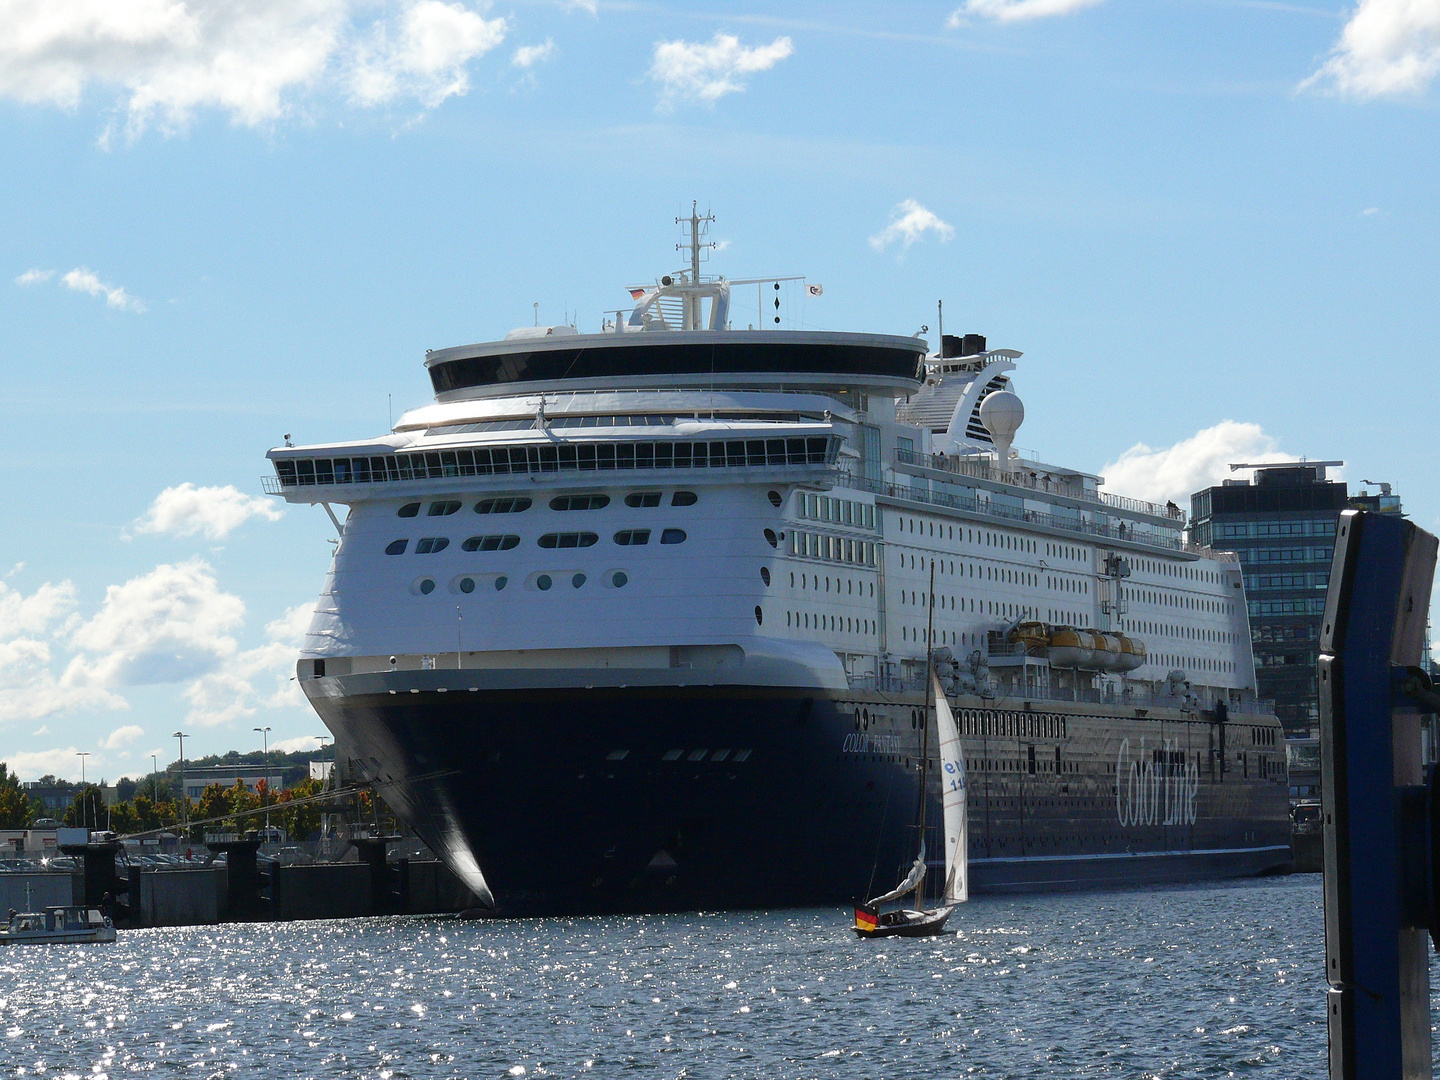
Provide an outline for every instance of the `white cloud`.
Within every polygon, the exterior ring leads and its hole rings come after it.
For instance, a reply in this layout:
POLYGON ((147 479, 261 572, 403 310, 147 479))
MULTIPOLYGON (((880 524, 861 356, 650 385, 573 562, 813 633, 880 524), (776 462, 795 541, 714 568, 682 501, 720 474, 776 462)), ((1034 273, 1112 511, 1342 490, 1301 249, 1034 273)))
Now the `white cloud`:
POLYGON ((42 270, 38 268, 33 268, 26 271, 14 279, 16 284, 22 286, 29 286, 46 282, 54 276, 55 270, 42 270))
POLYGON ((116 729, 100 743, 103 748, 110 751, 122 750, 134 742, 145 734, 144 729, 136 725, 126 725, 116 729))
POLYGON ((1301 88, 1318 88, 1357 98, 1421 94, 1440 72, 1440 0, 1362 0, 1345 26, 1330 58, 1317 71, 1301 84, 1301 88))
POLYGON ((56 678, 51 666, 53 658, 52 640, 63 633, 76 607, 75 589, 68 580, 56 585, 47 582, 27 596, 0 582, 0 723, 44 718, 67 709, 88 706, 122 707, 124 703, 100 687, 86 686, 56 678))
POLYGON ((712 104, 726 94, 745 91, 744 77, 771 68, 794 52, 790 37, 780 37, 768 45, 744 47, 734 35, 719 33, 708 43, 694 44, 682 40, 656 42, 649 76, 662 87, 661 108, 670 108, 678 101, 693 101, 712 104))
MULTIPOLYGON (((82 772, 78 749, 72 746, 32 752, 17 751, 4 755, 3 759, 14 774, 22 780, 34 780, 46 775, 79 782, 82 772)), ((94 766, 93 762, 85 768, 87 780, 94 766)))
POLYGON ((1102 2, 1102 0, 968 0, 950 14, 946 24, 952 28, 962 25, 967 17, 972 16, 1003 22, 1019 21, 1068 14, 1102 2))
POLYGON ((61 282, 72 290, 86 293, 93 296, 104 296, 108 306, 143 313, 146 309, 143 302, 129 295, 123 287, 112 287, 101 282, 94 272, 82 266, 68 272, 61 278, 61 282))
POLYGON ((1379 207, 1370 207, 1361 211, 1361 216, 1365 217, 1374 216, 1379 213, 1379 207))
POLYGON ((566 7, 578 10, 582 10, 593 16, 598 14, 598 0, 567 0, 566 7))
POLYGON ((309 751, 319 751, 321 744, 318 737, 313 735, 306 735, 287 739, 274 741, 269 744, 271 749, 279 752, 290 753, 309 751))
POLYGON ((1103 470, 1107 489, 1124 495, 1161 503, 1172 501, 1188 509, 1190 495, 1197 491, 1246 474, 1231 472, 1229 463, 1247 462, 1260 463, 1294 459, 1280 451, 1274 438, 1266 434, 1259 425, 1225 420, 1169 447, 1154 449, 1142 443, 1129 448, 1115 461, 1104 466, 1103 470))
POLYGON ((238 652, 216 668, 193 681, 184 693, 192 706, 185 722, 202 726, 215 726, 254 714, 260 706, 275 708, 295 707, 309 711, 303 692, 291 678, 303 638, 313 613, 313 604, 302 604, 289 609, 266 626, 267 643, 256 648, 238 652))
POLYGON ((147 512, 132 524, 134 534, 163 534, 184 537, 201 533, 210 540, 222 540, 246 521, 254 518, 277 522, 282 516, 281 510, 263 497, 246 495, 232 485, 220 487, 200 487, 187 482, 164 490, 155 498, 147 512))
POLYGON ((508 25, 503 17, 487 21, 461 4, 447 4, 437 0, 420 0, 409 4, 398 21, 398 28, 379 22, 372 29, 369 40, 359 50, 350 78, 351 93, 361 104, 373 106, 401 97, 418 99, 428 108, 434 108, 450 96, 465 94, 469 89, 467 62, 497 47, 504 39, 508 25))
POLYGON ((512 65, 524 69, 529 69, 537 63, 547 60, 552 56, 555 50, 553 39, 547 38, 545 42, 539 45, 521 46, 516 50, 512 59, 512 65))
POLYGON ((75 109, 92 89, 119 93, 126 131, 133 139, 153 125, 168 133, 183 129, 197 110, 212 108, 228 113, 234 123, 253 127, 274 123, 312 95, 334 86, 349 87, 364 105, 380 105, 401 97, 419 98, 427 107, 467 88, 465 64, 499 43, 506 29, 505 19, 486 20, 465 5, 434 0, 0 0, 0 97, 75 109))
POLYGON ((210 566, 196 557, 180 564, 162 564, 147 574, 108 588, 100 610, 71 635, 74 646, 94 656, 75 657, 65 674, 90 685, 106 687, 146 685, 180 681, 205 675, 239 649, 231 633, 244 621, 244 603, 237 597, 221 591, 210 566))
POLYGON ((870 244, 877 250, 883 250, 897 240, 903 241, 903 249, 908 249, 912 244, 924 238, 926 233, 934 233, 943 242, 949 241, 954 235, 954 228, 913 199, 907 199, 896 206, 892 214, 892 221, 878 234, 870 238, 870 244))

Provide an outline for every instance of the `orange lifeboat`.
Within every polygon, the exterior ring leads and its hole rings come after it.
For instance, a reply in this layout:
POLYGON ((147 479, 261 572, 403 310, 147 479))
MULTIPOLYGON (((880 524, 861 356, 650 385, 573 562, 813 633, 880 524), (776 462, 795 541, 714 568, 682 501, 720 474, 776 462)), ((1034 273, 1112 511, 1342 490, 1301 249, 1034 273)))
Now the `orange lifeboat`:
POLYGON ((1117 671, 1121 669, 1122 657, 1122 647, 1118 636, 1091 630, 1090 632, 1096 643, 1093 667, 1098 670, 1105 671, 1117 671))
POLYGON ((1120 662, 1116 670, 1124 672, 1134 671, 1148 662, 1148 650, 1143 640, 1132 638, 1122 634, 1117 636, 1120 644, 1121 653, 1120 662))
POLYGON ((1095 661, 1096 639, 1092 633, 1071 627, 1058 627, 1049 635, 1048 650, 1052 667, 1083 668, 1093 668, 1095 661))

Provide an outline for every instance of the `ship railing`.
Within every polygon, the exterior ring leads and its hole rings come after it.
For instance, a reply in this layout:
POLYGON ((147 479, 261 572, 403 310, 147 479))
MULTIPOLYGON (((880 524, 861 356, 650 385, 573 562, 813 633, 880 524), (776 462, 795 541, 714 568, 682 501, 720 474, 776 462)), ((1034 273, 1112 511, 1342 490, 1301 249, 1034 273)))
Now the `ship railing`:
POLYGON ((715 468, 823 466, 834 467, 842 442, 836 434, 755 438, 637 441, 602 441, 502 444, 352 457, 298 455, 274 459, 275 479, 265 478, 264 490, 271 495, 302 488, 552 473, 620 473, 648 470, 706 470, 715 468))
POLYGON ((923 503, 1020 522, 1097 538, 1111 539, 1228 561, 1222 555, 1183 541, 1179 536, 1120 524, 1114 525, 1084 520, 1077 512, 1075 517, 1056 515, 1003 504, 992 500, 966 497, 883 481, 878 481, 841 470, 841 482, 850 487, 893 499, 923 503))
POLYGON ((905 464, 1024 488, 1046 494, 1095 503, 1118 509, 1176 521, 1183 525, 1186 519, 1185 512, 1173 503, 1163 505, 1100 491, 1093 491, 1060 477, 1035 469, 1002 470, 986 458, 939 453, 926 454, 901 448, 896 451, 896 460, 905 464))

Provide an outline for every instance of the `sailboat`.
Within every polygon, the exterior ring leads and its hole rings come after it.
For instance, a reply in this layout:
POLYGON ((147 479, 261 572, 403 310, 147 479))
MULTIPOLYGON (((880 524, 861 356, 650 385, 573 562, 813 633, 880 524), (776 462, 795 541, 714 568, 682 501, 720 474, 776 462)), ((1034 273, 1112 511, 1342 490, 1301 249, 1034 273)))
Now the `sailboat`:
MULTIPOLYGON (((921 902, 926 871, 925 824, 928 748, 922 744, 920 796, 917 816, 918 854, 908 873, 895 888, 856 906, 854 930, 859 937, 921 937, 939 935, 955 906, 968 900, 968 836, 966 779, 962 749, 952 711, 934 669, 933 658, 928 667, 927 695, 933 702, 940 753, 945 875, 939 904, 926 909, 921 902), (881 912, 879 906, 900 899, 913 890, 916 906, 881 912)), ((923 741, 929 741, 927 723, 923 741)))

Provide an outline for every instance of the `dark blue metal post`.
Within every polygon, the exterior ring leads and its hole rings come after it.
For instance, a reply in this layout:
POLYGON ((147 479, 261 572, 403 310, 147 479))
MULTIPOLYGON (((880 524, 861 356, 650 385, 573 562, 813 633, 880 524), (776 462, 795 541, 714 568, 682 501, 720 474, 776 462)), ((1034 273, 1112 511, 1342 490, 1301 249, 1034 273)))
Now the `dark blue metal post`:
POLYGON ((1319 662, 1325 856, 1325 904, 1330 1072, 1331 1080, 1393 1080, 1431 1075, 1427 926, 1431 923, 1430 840, 1418 710, 1396 701, 1395 672, 1419 665, 1436 557, 1436 538, 1397 517, 1349 511, 1341 514, 1322 631, 1319 662))

